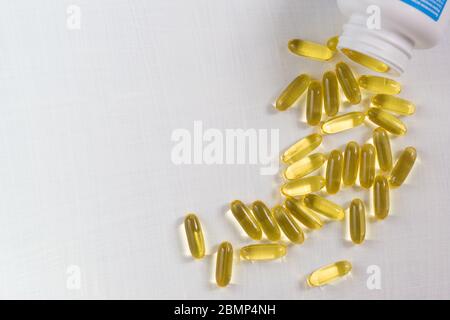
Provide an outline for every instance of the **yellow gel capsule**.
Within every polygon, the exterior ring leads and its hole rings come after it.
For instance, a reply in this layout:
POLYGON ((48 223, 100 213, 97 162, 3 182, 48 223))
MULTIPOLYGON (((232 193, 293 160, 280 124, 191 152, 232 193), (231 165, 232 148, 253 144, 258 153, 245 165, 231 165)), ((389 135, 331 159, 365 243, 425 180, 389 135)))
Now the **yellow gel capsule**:
POLYGON ((318 60, 326 61, 331 59, 334 55, 334 52, 327 47, 321 44, 316 43, 299 39, 293 39, 288 42, 288 47, 290 51, 294 54, 301 56, 318 60))
POLYGON ((391 145, 389 137, 387 131, 382 128, 378 128, 374 130, 373 137, 374 145, 376 149, 377 157, 380 169, 383 171, 388 172, 392 169, 393 164, 392 155, 391 145))
POLYGON ((396 95, 400 93, 402 89, 401 84, 396 81, 388 78, 377 76, 368 75, 364 75, 359 78, 358 82, 360 87, 371 92, 376 94, 391 95, 396 95))
POLYGON ((324 178, 320 176, 314 176, 310 177, 294 180, 283 185, 281 189, 282 194, 288 197, 293 197, 302 196, 311 193, 320 191, 324 187, 326 182, 324 178))
POLYGON ((352 105, 356 105, 360 103, 362 98, 361 95, 361 91, 357 81, 352 71, 348 65, 345 62, 341 62, 336 65, 336 74, 340 85, 347 99, 352 105))
POLYGON ((232 245, 228 242, 224 242, 220 244, 218 249, 216 261, 216 282, 219 287, 226 287, 229 283, 231 281, 233 265, 233 249, 232 245))
POLYGON ((329 194, 335 194, 339 192, 341 185, 342 176, 343 168, 343 157, 341 151, 337 150, 333 150, 329 156, 327 165, 326 174, 326 189, 329 194))
POLYGON ((323 139, 320 134, 312 134, 300 140, 293 145, 287 150, 286 150, 282 156, 282 161, 287 164, 291 164, 303 158, 321 145, 323 139))
POLYGON ((416 109, 415 105, 411 102, 407 100, 397 97, 389 95, 383 94, 378 94, 371 99, 371 106, 375 107, 389 111, 401 115, 413 115, 416 109))
POLYGON ((355 199, 351 202, 350 209, 350 233, 352 241, 356 244, 361 244, 364 242, 366 233, 366 226, 365 207, 363 202, 359 199, 355 199))
POLYGON ((318 125, 320 123, 322 116, 322 111, 323 99, 322 88, 321 84, 317 81, 312 81, 308 89, 307 98, 306 115, 307 119, 307 123, 312 126, 318 125))
POLYGON ((276 109, 280 111, 284 111, 292 107, 301 97, 305 93, 309 86, 311 79, 309 75, 303 74, 293 80, 288 86, 281 94, 276 101, 275 105, 276 109))
POLYGON ((231 211, 233 215, 246 233, 247 233, 249 237, 255 240, 261 240, 262 236, 262 231, 257 221, 250 210, 245 204, 238 200, 234 200, 230 205, 231 211))
POLYGON ((274 217, 270 209, 261 201, 255 201, 252 205, 252 210, 256 218, 267 237, 271 241, 276 241, 280 240, 281 233, 274 217))
POLYGON ((364 54, 356 51, 345 48, 341 50, 346 56, 355 62, 368 68, 372 70, 381 73, 385 73, 387 72, 391 69, 388 65, 381 61, 364 54))
POLYGON ((284 207, 280 206, 275 206, 273 210, 274 215, 280 227, 289 240, 293 243, 298 244, 302 244, 304 241, 304 235, 302 229, 298 225, 290 214, 284 207))
POLYGON ((359 173, 360 183, 361 187, 368 189, 372 186, 374 181, 376 170, 375 164, 376 160, 376 151, 374 147, 370 144, 365 144, 361 149, 360 171, 359 173))
POLYGON ((358 143, 352 141, 347 144, 344 154, 343 175, 343 182, 345 186, 353 186, 356 182, 359 170, 360 160, 360 148, 358 143))
POLYGON ((327 46, 331 51, 335 52, 337 51, 337 47, 339 43, 339 37, 337 36, 335 36, 331 38, 327 41, 327 46))
POLYGON ((340 206, 324 198, 314 194, 310 194, 305 196, 303 200, 304 204, 309 208, 314 211, 330 219, 335 220, 342 220, 345 215, 344 209, 340 206))
POLYGON ((284 177, 288 180, 293 180, 301 178, 319 169, 326 162, 327 158, 324 154, 318 153, 306 157, 294 163, 287 168, 284 172, 284 177))
POLYGON ((353 112, 332 118, 323 123, 321 127, 323 133, 328 134, 333 134, 352 129, 357 127, 363 124, 366 116, 364 112, 353 112))
POLYGON ((352 270, 352 266, 350 262, 346 261, 341 261, 325 266, 315 271, 308 276, 307 282, 310 287, 318 287, 323 286, 332 282, 347 275, 352 270))
POLYGON ((379 126, 383 128, 390 133, 394 135, 406 135, 407 129, 405 125, 402 121, 391 114, 382 110, 378 108, 370 108, 368 112, 368 118, 374 123, 379 126))
POLYGON ((403 152, 396 163, 392 171, 389 181, 390 185, 394 187, 398 187, 402 185, 411 171, 413 167, 417 157, 417 153, 416 149, 412 147, 407 147, 403 152))
POLYGON ((284 205, 288 210, 290 214, 305 226, 310 229, 316 230, 322 228, 323 224, 322 220, 313 212, 308 208, 301 203, 301 201, 291 198, 286 198, 284 205))
POLYGON ((388 216, 390 208, 390 189, 388 181, 386 177, 382 176, 377 176, 375 179, 373 191, 374 207, 375 216, 379 219, 384 219, 388 216))
POLYGON ((283 257, 287 254, 287 247, 282 244, 255 244, 253 245, 245 246, 240 249, 240 256, 243 260, 254 261, 261 261, 274 260, 279 259, 283 257))
POLYGON ((205 244, 202 230, 200 222, 198 218, 195 214, 188 214, 184 221, 185 230, 189 248, 192 256, 197 259, 202 259, 205 255, 205 244))
POLYGON ((327 71, 323 76, 322 84, 323 86, 323 91, 324 105, 325 111, 327 115, 332 117, 336 115, 339 111, 340 103, 340 94, 338 82, 336 74, 331 71, 327 71))

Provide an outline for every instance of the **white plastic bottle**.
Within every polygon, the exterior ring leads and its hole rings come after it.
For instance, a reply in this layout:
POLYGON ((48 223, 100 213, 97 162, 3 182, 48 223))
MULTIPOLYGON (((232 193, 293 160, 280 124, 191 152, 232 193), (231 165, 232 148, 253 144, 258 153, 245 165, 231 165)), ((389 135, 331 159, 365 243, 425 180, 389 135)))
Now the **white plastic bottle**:
POLYGON ((444 0, 336 0, 340 9, 349 19, 348 23, 344 25, 343 32, 339 41, 339 48, 352 59, 376 71, 383 72, 390 72, 398 75, 403 73, 412 55, 414 49, 427 49, 436 46, 445 34, 445 30, 450 20, 450 1, 444 0))

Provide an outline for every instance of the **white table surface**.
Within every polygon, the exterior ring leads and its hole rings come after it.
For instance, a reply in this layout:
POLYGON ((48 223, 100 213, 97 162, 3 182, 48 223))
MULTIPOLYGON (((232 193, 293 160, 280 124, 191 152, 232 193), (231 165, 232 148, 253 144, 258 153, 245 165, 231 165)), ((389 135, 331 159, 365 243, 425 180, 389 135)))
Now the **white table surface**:
MULTIPOLYGON (((171 160, 172 132, 183 127, 192 132, 194 121, 202 121, 205 128, 230 129, 280 129, 280 148, 284 147, 313 131, 302 122, 297 109, 278 115, 269 108, 274 96, 298 73, 307 72, 317 77, 336 62, 325 64, 293 56, 285 49, 288 38, 299 37, 322 41, 340 32, 343 20, 333 0, 72 0, 1 1, 0 18, 0 298, 11 298, 296 299, 349 299, 450 298, 450 233, 449 161, 450 37, 435 49, 416 53, 413 62, 401 79, 405 86, 402 96, 415 101, 418 106, 417 115, 406 120, 410 134, 392 141, 396 152, 409 145, 417 146, 420 160, 407 184, 392 194, 392 216, 384 222, 370 223, 368 241, 358 248, 344 239, 345 224, 328 223, 322 231, 310 233, 304 245, 290 248, 288 256, 281 262, 254 264, 237 262, 232 286, 218 290, 212 282, 213 254, 197 263, 186 257, 180 226, 184 215, 191 210, 198 213, 206 230, 209 254, 224 240, 230 240, 236 248, 250 241, 241 238, 238 228, 225 217, 227 203, 236 198, 249 202, 260 198, 271 205, 277 204, 276 188, 279 183, 277 177, 260 175, 258 165, 174 165, 171 160), (347 280, 321 289, 307 289, 304 283, 305 276, 317 267, 341 259, 353 261, 354 270, 347 280), (66 27, 67 7, 72 3, 81 9, 81 29, 72 31, 66 27), (367 267, 377 265, 381 273, 381 290, 368 290, 367 267), (73 265, 80 271, 81 288, 67 288, 68 268, 73 265)), ((370 136, 371 128, 365 126, 348 133, 326 138, 323 151, 341 147, 352 138, 363 144, 370 136)), ((369 200, 369 193, 345 190, 331 199, 346 206, 353 196, 369 200)))

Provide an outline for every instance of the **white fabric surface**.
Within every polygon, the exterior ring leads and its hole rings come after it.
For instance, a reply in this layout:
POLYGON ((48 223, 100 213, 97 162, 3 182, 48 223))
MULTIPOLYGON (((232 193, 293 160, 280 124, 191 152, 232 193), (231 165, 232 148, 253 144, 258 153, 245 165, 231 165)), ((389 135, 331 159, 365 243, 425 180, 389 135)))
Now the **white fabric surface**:
MULTIPOLYGON (((260 175, 258 166, 229 165, 175 166, 171 161, 172 131, 179 128, 192 130, 194 121, 201 120, 206 128, 231 129, 237 128, 280 129, 280 144, 283 148, 312 131, 299 118, 297 109, 281 114, 271 111, 270 104, 281 88, 300 72, 308 72, 318 77, 335 63, 323 64, 293 56, 285 49, 288 38, 299 37, 322 41, 340 32, 343 20, 333 0, 71 0, 0 0, 0 297, 4 298, 275 299, 351 299, 450 298, 449 206, 449 72, 450 36, 436 49, 415 53, 414 61, 401 80, 406 85, 402 95, 418 103, 417 115, 406 120, 410 134, 393 141, 395 151, 412 144, 419 150, 420 160, 407 184, 393 193, 393 214, 386 222, 370 223, 368 241, 357 248, 344 240, 344 224, 327 224, 322 231, 309 234, 305 245, 292 247, 284 262, 256 264, 238 263, 235 268, 234 284, 225 289, 217 289, 212 282, 213 255, 196 263, 185 257, 180 227, 184 214, 193 210, 200 215, 207 234, 209 253, 223 240, 230 240, 237 247, 247 242, 224 216, 227 203, 236 198, 249 202, 260 198, 272 206, 276 204, 277 178, 260 175), (355 265, 351 277, 335 285, 320 289, 307 289, 304 284, 305 276, 315 268, 340 259, 349 259, 355 265), (66 28, 67 6, 78 5, 82 13, 80 31, 66 28), (382 290, 369 290, 366 284, 369 265, 378 265, 381 271, 382 290), (67 267, 77 265, 81 273, 81 289, 67 289, 67 267)), ((371 135, 368 126, 325 139, 325 150, 342 146, 352 138, 363 144, 371 135)), ((368 200, 368 193, 346 191, 332 198, 345 206, 356 195, 368 200)))

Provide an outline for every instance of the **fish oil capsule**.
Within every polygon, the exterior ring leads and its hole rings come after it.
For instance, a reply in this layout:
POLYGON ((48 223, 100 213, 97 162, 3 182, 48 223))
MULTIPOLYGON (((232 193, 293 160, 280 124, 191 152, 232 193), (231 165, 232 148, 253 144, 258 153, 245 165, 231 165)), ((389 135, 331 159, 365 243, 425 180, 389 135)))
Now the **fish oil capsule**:
POLYGON ((352 105, 356 105, 360 103, 362 98, 361 97, 361 93, 360 88, 356 79, 352 71, 348 65, 343 62, 341 62, 336 65, 336 74, 340 85, 347 99, 352 105))
POLYGON ((240 249, 240 255, 241 259, 251 261, 259 261, 274 260, 279 259, 283 257, 287 254, 287 247, 282 244, 255 244, 253 245, 246 246, 240 249))
POLYGON ((324 187, 326 182, 324 178, 320 176, 314 176, 310 177, 294 180, 287 183, 281 187, 282 194, 288 197, 293 197, 302 196, 311 193, 320 191, 324 187))
POLYGON ((343 182, 345 186, 353 186, 357 179, 359 169, 360 157, 360 148, 358 143, 352 141, 347 144, 344 154, 343 175, 343 182))
POLYGON ((224 242, 220 244, 218 249, 216 261, 216 282, 219 287, 226 287, 230 283, 232 275, 233 263, 233 248, 230 242, 224 242))
POLYGON ((359 174, 360 182, 361 187, 368 189, 372 186, 374 181, 376 170, 375 164, 376 160, 376 151, 374 147, 370 144, 366 144, 362 147, 361 151, 360 170, 359 174))
POLYGON ((341 151, 337 150, 333 150, 328 159, 327 167, 326 172, 326 189, 329 194, 335 194, 339 192, 341 185, 343 166, 343 157, 341 151))
POLYGON ((293 145, 287 150, 286 150, 282 156, 282 161, 287 164, 291 164, 303 158, 321 145, 323 139, 320 134, 312 134, 300 140, 293 145))
POLYGON ((359 78, 358 82, 360 87, 373 93, 379 94, 392 95, 396 95, 400 93, 402 89, 401 84, 396 81, 388 78, 377 76, 368 75, 364 75, 359 78))
POLYGON ((322 124, 321 129, 323 133, 328 134, 333 134, 341 132, 355 128, 363 124, 366 116, 364 112, 352 112, 343 115, 337 116, 328 120, 322 124))
POLYGON ((368 112, 368 118, 374 123, 379 126, 383 128, 390 133, 394 135, 406 135, 407 129, 405 125, 402 121, 391 114, 382 110, 378 108, 370 108, 368 112))
POLYGON ((365 241, 366 227, 365 207, 363 201, 359 199, 355 199, 351 202, 350 209, 350 233, 352 241, 356 244, 361 244, 365 241))
POLYGON ((200 222, 198 218, 195 214, 188 214, 184 221, 185 230, 188 244, 192 257, 198 259, 202 259, 205 255, 205 244, 202 230, 200 222))
POLYGON ((375 216, 379 219, 384 219, 388 216, 390 207, 390 190, 388 181, 385 176, 377 176, 375 179, 373 191, 374 207, 375 216))
POLYGON ((322 228, 323 224, 322 220, 313 212, 308 208, 301 203, 301 201, 291 198, 287 198, 284 203, 285 206, 289 213, 300 222, 305 226, 310 229, 316 230, 322 228))
POLYGON ((334 56, 334 52, 327 47, 321 44, 316 43, 299 39, 293 39, 288 42, 288 47, 290 51, 294 54, 305 57, 318 60, 325 61, 330 60, 334 56))
POLYGON ((374 71, 381 73, 387 73, 390 69, 390 67, 386 64, 376 59, 356 51, 345 48, 341 50, 346 56, 355 62, 368 68, 374 71))
POLYGON ((383 171, 388 172, 392 169, 393 164, 392 155, 391 145, 389 137, 387 131, 382 128, 378 128, 374 130, 373 137, 374 145, 376 149, 377 157, 380 169, 383 171))
POLYGON ((305 93, 308 88, 310 84, 311 80, 310 75, 302 74, 293 80, 288 86, 281 94, 276 101, 275 106, 277 110, 281 111, 285 111, 293 106, 301 97, 305 93))
POLYGON ((343 277, 348 274, 352 270, 352 266, 350 262, 346 261, 340 261, 335 263, 325 266, 315 271, 308 276, 307 282, 310 287, 319 287, 330 283, 338 279, 343 277))
POLYGON ((283 232, 292 243, 298 244, 302 244, 304 241, 304 235, 302 229, 298 225, 290 214, 284 207, 280 206, 273 207, 274 216, 283 232))
POLYGON ((335 220, 342 220, 345 215, 344 209, 340 206, 324 198, 314 194, 310 194, 305 196, 303 200, 304 204, 309 208, 314 211, 330 219, 335 220))
POLYGON ((322 116, 322 109, 323 99, 322 88, 321 84, 317 81, 312 81, 308 89, 307 98, 307 109, 306 111, 307 123, 312 126, 318 125, 320 123, 322 116))
POLYGON ((271 241, 276 241, 280 240, 281 234, 277 223, 270 209, 261 201, 255 201, 252 205, 252 210, 256 218, 267 237, 271 241))
POLYGON ((234 200, 230 205, 231 211, 233 215, 238 222, 249 237, 255 240, 261 240, 262 236, 262 231, 257 221, 250 210, 245 204, 238 200, 234 200))
POLYGON ((390 185, 394 187, 398 187, 402 185, 411 171, 413 167, 417 157, 417 153, 416 149, 412 147, 407 147, 403 152, 396 163, 392 171, 389 181, 390 185))
POLYGON ((336 115, 339 111, 340 103, 340 95, 338 82, 336 74, 331 71, 327 71, 323 76, 322 84, 323 86, 323 91, 324 105, 325 111, 327 115, 332 117, 336 115))
POLYGON ((371 99, 371 106, 375 107, 389 111, 401 115, 413 115, 416 109, 415 105, 411 102, 407 100, 397 97, 385 94, 378 94, 371 99))
POLYGON ((335 36, 331 38, 327 41, 327 46, 331 51, 335 52, 337 51, 337 47, 339 42, 339 37, 337 36, 335 36))
POLYGON ((284 172, 284 177, 288 180, 293 180, 301 178, 319 169, 326 162, 327 158, 324 154, 318 153, 306 157, 294 163, 287 168, 284 172))

